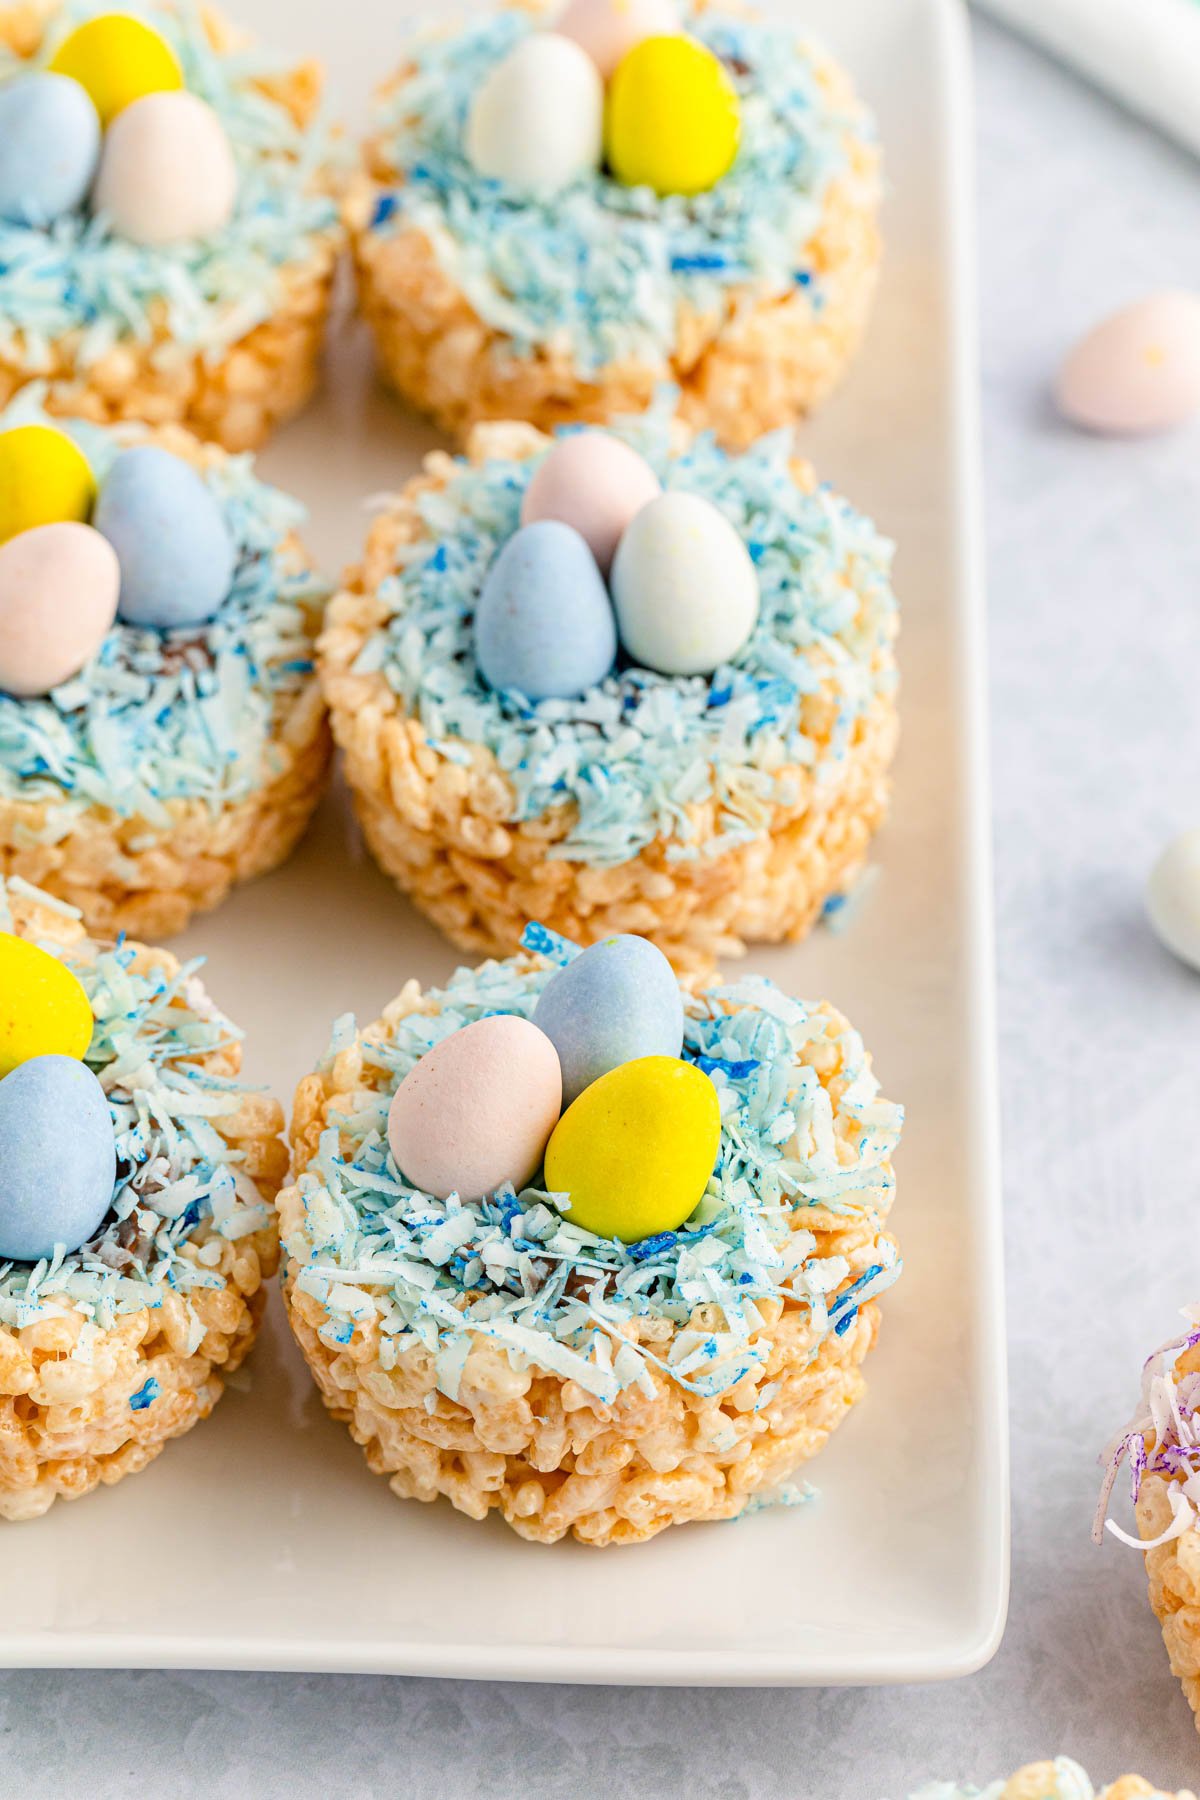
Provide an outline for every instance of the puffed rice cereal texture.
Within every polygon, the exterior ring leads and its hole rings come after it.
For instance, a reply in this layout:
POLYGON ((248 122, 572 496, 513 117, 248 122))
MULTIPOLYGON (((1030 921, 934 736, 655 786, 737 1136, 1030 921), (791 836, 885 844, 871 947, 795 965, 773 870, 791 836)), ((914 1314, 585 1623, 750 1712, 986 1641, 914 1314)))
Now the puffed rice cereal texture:
MULTIPOLYGON (((169 1442, 209 1415, 223 1392, 225 1377, 237 1370, 253 1345, 265 1304, 267 1283, 278 1267, 278 1236, 273 1222, 233 1242, 201 1224, 181 1252, 192 1261, 209 1245, 206 1269, 216 1285, 191 1290, 190 1305, 203 1327, 201 1342, 190 1350, 191 1323, 182 1296, 164 1285, 161 1305, 120 1314, 106 1330, 87 1324, 70 1300, 47 1289, 41 1299, 60 1312, 18 1328, 0 1325, 0 1518, 16 1522, 39 1517, 59 1498, 74 1499, 146 1467, 169 1442), (153 1404, 135 1411, 130 1400, 152 1378, 159 1391, 153 1404)), ((236 1112, 211 1121, 268 1201, 274 1198, 286 1169, 282 1109, 275 1100, 247 1093, 236 1112)), ((49 908, 9 893, 16 933, 68 948, 76 958, 88 948, 83 926, 49 908)), ((200 1066, 222 1077, 236 1078, 242 1057, 235 1043, 199 1059, 200 1066)), ((171 976, 179 966, 167 952, 135 945, 135 971, 157 966, 171 976)))
MULTIPOLYGON (((1171 1540, 1145 1552, 1150 1603, 1162 1629, 1171 1670, 1179 1680, 1200 1730, 1200 1527, 1192 1526, 1171 1540)), ((1158 1537, 1171 1524, 1172 1512, 1169 1500, 1169 1480, 1160 1474, 1148 1473, 1142 1479, 1136 1511, 1139 1533, 1145 1541, 1158 1537)), ((1178 1375, 1200 1372, 1200 1346, 1182 1352, 1175 1367, 1178 1375)))

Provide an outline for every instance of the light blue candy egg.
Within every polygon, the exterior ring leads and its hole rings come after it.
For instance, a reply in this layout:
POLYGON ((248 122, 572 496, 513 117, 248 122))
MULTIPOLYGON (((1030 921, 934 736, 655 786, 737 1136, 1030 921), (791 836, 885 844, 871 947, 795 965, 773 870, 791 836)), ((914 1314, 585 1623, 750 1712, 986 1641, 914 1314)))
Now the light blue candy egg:
POLYGON ((155 446, 139 446, 120 453, 101 487, 92 522, 116 551, 120 566, 119 617, 130 624, 167 630, 197 626, 212 618, 229 593, 236 562, 236 549, 220 506, 200 476, 183 460, 155 446))
POLYGON ((645 937, 618 933, 583 951, 547 982, 536 1005, 532 1021, 552 1041, 558 1053, 562 1072, 564 1109, 600 1076, 627 1062, 649 1056, 679 1057, 682 1048, 683 1012, 679 983, 665 955, 645 937))
POLYGON ((97 1078, 84 1064, 66 1055, 46 1054, 27 1060, 0 1081, 0 1260, 32 1262, 52 1254, 57 1244, 72 1252, 95 1235, 112 1203, 116 1171, 114 1131, 106 1097, 97 1078))
POLYGON ((92 184, 98 162, 101 136, 98 114, 88 94, 78 82, 53 72, 26 74, 0 87, 0 220, 35 226, 47 225, 66 212, 81 206, 92 184))
POLYGON ((579 696, 603 679, 611 671, 616 653, 616 624, 605 584, 586 540, 572 527, 558 520, 542 520, 522 527, 504 545, 488 573, 477 607, 475 622, 475 655, 481 675, 495 689, 516 689, 532 700, 579 696))

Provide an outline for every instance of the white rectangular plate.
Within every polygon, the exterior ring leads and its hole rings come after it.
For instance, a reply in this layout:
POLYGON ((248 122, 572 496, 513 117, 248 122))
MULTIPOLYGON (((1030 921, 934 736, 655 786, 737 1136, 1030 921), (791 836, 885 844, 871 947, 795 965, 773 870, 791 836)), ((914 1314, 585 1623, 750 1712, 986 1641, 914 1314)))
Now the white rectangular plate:
MULTIPOLYGON (((892 1681, 966 1674, 993 1654, 1004 1622, 1007 1575, 1007 1452, 994 1087, 970 241, 968 109, 963 17, 950 0, 803 0, 803 17, 852 67, 878 112, 889 164, 886 276, 868 346, 850 381, 805 440, 821 471, 896 537, 903 614, 904 734, 892 822, 878 844, 879 881, 850 930, 751 958, 787 989, 843 1006, 873 1046, 885 1091, 908 1105, 895 1215, 906 1271, 889 1297, 867 1398, 808 1472, 820 1493, 808 1507, 668 1533, 638 1550, 544 1549, 437 1507, 397 1502, 319 1405, 272 1294, 268 1326, 245 1378, 204 1424, 140 1475, 6 1535, 0 1661, 12 1665, 147 1665, 397 1672, 564 1681, 747 1684, 892 1681)), ((248 1030, 248 1073, 285 1097, 322 1051, 332 1018, 349 1008, 370 1021, 409 976, 443 979, 457 958, 355 851, 336 799, 289 868, 243 892, 187 934, 184 950, 208 954, 210 987, 248 1030)), ((313 546, 332 569, 354 553, 363 529, 362 495, 398 486, 433 440, 371 387, 360 336, 339 350, 325 399, 264 458, 268 473, 311 503, 313 546)), ((399 52, 396 0, 340 6, 243 0, 237 11, 290 48, 327 56, 341 102, 352 108, 399 52)))

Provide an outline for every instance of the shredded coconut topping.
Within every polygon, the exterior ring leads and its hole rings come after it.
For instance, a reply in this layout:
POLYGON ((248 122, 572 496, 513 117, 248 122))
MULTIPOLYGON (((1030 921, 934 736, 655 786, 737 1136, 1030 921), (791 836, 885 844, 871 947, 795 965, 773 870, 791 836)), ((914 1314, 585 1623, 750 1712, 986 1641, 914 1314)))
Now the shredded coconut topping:
MULTIPOLYGON (((1085 1771, 1072 1759, 1060 1756, 1047 1766, 1052 1785, 1038 1789, 1037 1800, 1104 1800, 1109 1791, 1106 1787, 1099 1796, 1085 1771)), ((934 1782, 921 1787, 909 1800, 1003 1800, 1009 1788, 1009 1782, 999 1780, 982 1789, 972 1785, 962 1785, 950 1782, 934 1782)), ((1147 1793, 1146 1800, 1168 1800, 1158 1789, 1153 1794, 1147 1793)), ((1020 1792, 1032 1798, 1032 1788, 1022 1785, 1020 1792)))
POLYGON ((688 18, 688 30, 719 56, 739 93, 742 119, 739 151, 732 169, 706 194, 657 197, 645 188, 627 188, 602 172, 585 175, 548 199, 523 194, 476 173, 462 148, 470 104, 490 71, 538 22, 527 10, 506 10, 423 35, 409 48, 411 71, 385 100, 376 122, 382 152, 399 180, 378 199, 372 226, 383 234, 418 228, 430 239, 445 269, 483 319, 509 337, 518 354, 565 348, 583 375, 628 357, 658 361, 675 347, 679 309, 704 314, 723 308, 733 287, 778 296, 803 286, 820 306, 819 272, 809 250, 830 181, 847 167, 847 140, 872 136, 871 123, 857 103, 831 94, 818 77, 819 56, 786 27, 699 11, 688 18))
POLYGON ((485 744, 513 785, 519 821, 573 801, 579 816, 554 854, 598 867, 623 864, 662 834, 675 857, 717 856, 766 832, 775 806, 795 801, 793 769, 836 784, 857 728, 878 694, 894 690, 897 607, 890 583, 892 544, 827 485, 805 493, 792 477, 790 433, 772 433, 742 455, 728 455, 706 434, 681 451, 672 449, 668 393, 652 413, 613 428, 647 458, 667 487, 701 494, 720 509, 744 539, 759 575, 760 611, 756 628, 736 657, 709 677, 673 677, 626 665, 578 698, 540 701, 488 689, 475 667, 471 623, 486 574, 502 543, 517 529, 522 496, 540 458, 493 457, 475 466, 460 459, 447 488, 421 496, 426 535, 398 550, 396 572, 380 584, 377 597, 390 616, 361 652, 355 672, 380 669, 409 712, 422 721, 431 747, 451 762, 467 758, 466 745, 485 744), (699 845, 689 806, 713 801, 719 828, 699 845), (820 694, 819 725, 807 712, 820 694))
MULTIPOLYGON (((218 353, 272 315, 277 304, 281 269, 310 257, 320 237, 336 228, 337 203, 321 191, 316 175, 331 151, 324 130, 300 128, 282 103, 255 85, 256 79, 278 73, 278 65, 255 52, 215 53, 198 7, 185 0, 176 7, 122 0, 120 10, 143 19, 171 44, 182 65, 186 88, 214 107, 234 148, 239 180, 236 209, 228 225, 206 240, 145 249, 114 233, 105 218, 81 212, 65 215, 47 229, 0 221, 0 277, 5 297, 0 319, 0 351, 20 345, 20 364, 30 370, 49 369, 53 342, 72 331, 82 334, 76 361, 84 368, 96 363, 125 336, 147 341, 161 312, 172 340, 218 353)), ((62 0, 36 58, 26 61, 0 44, 0 84, 48 62, 67 33, 89 17, 112 10, 111 0, 62 0)))
POLYGON ((1200 1345, 1200 1307, 1199 1303, 1183 1310, 1190 1331, 1167 1342, 1152 1354, 1143 1366, 1141 1403, 1131 1420, 1106 1449, 1101 1459, 1106 1470, 1093 1527, 1093 1540, 1099 1545, 1105 1528, 1130 1546, 1144 1551, 1171 1541, 1200 1522, 1200 1371, 1178 1369, 1179 1359, 1200 1345), (1146 1474, 1160 1475, 1168 1482, 1167 1495, 1173 1519, 1158 1538, 1146 1541, 1129 1533, 1106 1515, 1113 1489, 1123 1464, 1129 1467, 1131 1498, 1136 1505, 1146 1474))
MULTIPOLYGON (((86 1058, 107 1095, 116 1140, 117 1178, 110 1212, 97 1236, 80 1249, 32 1264, 0 1263, 0 1324, 21 1328, 70 1308, 104 1330, 119 1314, 160 1305, 167 1287, 185 1295, 204 1286, 224 1287, 223 1278, 179 1252, 188 1242, 235 1241, 268 1225, 274 1211, 239 1165, 242 1154, 224 1140, 211 1121, 237 1112, 246 1090, 240 1083, 197 1066, 195 1061, 240 1039, 241 1033, 213 1006, 196 976, 203 959, 195 959, 170 976, 159 964, 134 970, 134 952, 122 942, 106 950, 85 939, 67 948, 44 940, 40 946, 66 964, 84 985, 96 1020, 86 1058)), ((12 929, 8 893, 79 916, 18 880, 0 880, 0 932, 12 929)), ((195 1320, 196 1345, 205 1333, 195 1320)))
MULTIPOLYGON (((578 948, 538 925, 525 932, 525 955, 456 972, 446 987, 423 996, 422 1009, 398 1020, 389 1039, 370 1034, 360 1042, 364 1063, 385 1078, 357 1112, 323 1131, 314 1161, 299 1180, 305 1222, 284 1247, 297 1267, 296 1285, 325 1304, 329 1342, 349 1343, 357 1321, 378 1313, 383 1367, 419 1343, 434 1353, 440 1390, 453 1400, 474 1335, 489 1337, 512 1357, 545 1367, 608 1402, 656 1368, 693 1393, 719 1396, 766 1356, 757 1301, 780 1300, 807 1307, 818 1343, 850 1328, 862 1304, 894 1283, 901 1269, 893 1244, 878 1230, 870 1263, 853 1278, 845 1256, 817 1253, 817 1238, 802 1225, 806 1207, 866 1219, 889 1204, 903 1109, 881 1098, 860 1037, 826 1009, 791 999, 762 977, 750 977, 685 1000, 684 1056, 711 1075, 721 1100, 722 1132, 717 1167, 687 1227, 627 1244, 574 1227, 545 1190, 503 1188, 480 1201, 438 1200, 406 1184, 387 1146, 386 1115, 394 1088, 424 1053, 469 1022, 497 1013, 531 1016, 543 985, 578 948), (664 1319, 675 1327, 664 1360, 635 1331, 637 1321, 664 1319), (803 1054, 823 1045, 841 1061, 833 1094, 803 1054)), ((355 1042, 354 1021, 347 1016, 334 1029, 330 1060, 355 1042)))
MULTIPOLYGON (((218 501, 239 551, 234 581, 216 616, 206 624, 166 633, 115 622, 96 655, 79 674, 43 698, 22 699, 0 692, 0 796, 50 802, 43 830, 49 841, 63 831, 63 802, 73 810, 100 806, 159 825, 169 822, 163 802, 174 799, 205 800, 215 811, 255 790, 271 777, 265 758, 277 707, 313 678, 313 611, 327 591, 311 571, 300 567, 286 540, 305 514, 299 503, 256 480, 249 455, 228 458, 204 471, 204 479, 218 501)), ((124 433, 80 422, 45 419, 36 387, 24 388, 0 416, 0 431, 17 423, 49 422, 70 433, 87 456, 99 482, 126 440, 124 433)))

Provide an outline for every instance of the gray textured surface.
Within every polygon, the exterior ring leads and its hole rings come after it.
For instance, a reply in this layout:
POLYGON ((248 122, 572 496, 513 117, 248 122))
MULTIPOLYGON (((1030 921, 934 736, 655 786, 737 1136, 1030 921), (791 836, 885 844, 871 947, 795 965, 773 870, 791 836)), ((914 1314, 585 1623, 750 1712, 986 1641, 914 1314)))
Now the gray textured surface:
POLYGON ((1061 1748, 1106 1778, 1133 1767, 1165 1785, 1200 1781, 1200 1746, 1145 1602, 1140 1558, 1111 1544, 1099 1555, 1087 1543, 1096 1447, 1128 1409, 1139 1357, 1166 1331, 1197 1284, 1192 1143, 1200 1070, 1195 1051, 1200 985, 1158 951, 1140 920, 1141 875, 1165 835, 1197 820, 1200 433, 1132 446, 1081 439, 1055 425, 1044 396, 1059 351, 1097 311, 1158 285, 1200 282, 1198 167, 990 25, 977 34, 1000 972, 1015 1456, 1014 1578, 1009 1634, 990 1669, 950 1688, 809 1693, 530 1689, 372 1679, 193 1674, 19 1674, 0 1677, 0 1789, 23 1800, 117 1800, 136 1790, 203 1800, 346 1799, 637 1794, 663 1800, 895 1800, 932 1773, 989 1777, 1061 1748))

